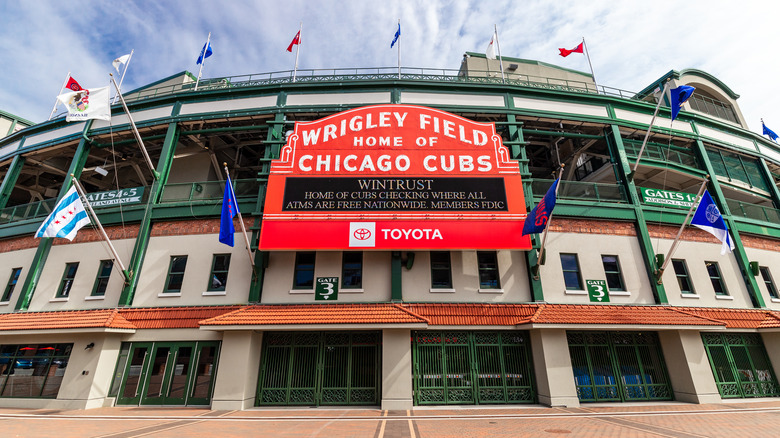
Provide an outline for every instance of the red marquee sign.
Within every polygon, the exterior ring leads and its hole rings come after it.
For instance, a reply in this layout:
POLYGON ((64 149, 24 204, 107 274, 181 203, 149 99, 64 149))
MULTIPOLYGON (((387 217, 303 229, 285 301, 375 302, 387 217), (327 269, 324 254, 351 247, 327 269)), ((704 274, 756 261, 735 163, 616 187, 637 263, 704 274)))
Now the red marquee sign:
POLYGON ((531 249, 530 237, 521 235, 526 210, 518 162, 511 160, 493 124, 479 123, 446 112, 425 107, 406 105, 379 105, 353 109, 310 122, 298 122, 281 151, 281 158, 272 162, 268 184, 259 246, 261 250, 390 250, 531 249))

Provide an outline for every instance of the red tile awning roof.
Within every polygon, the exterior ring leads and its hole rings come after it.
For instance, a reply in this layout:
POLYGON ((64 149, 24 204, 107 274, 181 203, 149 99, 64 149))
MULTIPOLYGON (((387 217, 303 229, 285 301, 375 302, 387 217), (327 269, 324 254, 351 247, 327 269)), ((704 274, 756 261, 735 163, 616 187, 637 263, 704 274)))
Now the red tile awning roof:
POLYGON ((725 326, 724 322, 692 313, 678 311, 675 307, 665 306, 637 306, 615 305, 578 305, 556 304, 541 304, 538 313, 531 318, 530 322, 536 324, 578 324, 601 325, 661 325, 684 326, 725 326))
POLYGON ((516 325, 527 321, 539 310, 539 304, 490 304, 462 303, 458 304, 450 303, 422 303, 420 304, 405 304, 403 307, 429 320, 431 325, 489 325, 499 326, 516 325))
POLYGON ((236 305, 232 306, 177 307, 139 308, 123 308, 119 310, 120 314, 138 329, 159 329, 182 328, 198 328, 200 321, 211 318, 240 309, 242 306, 236 305))
POLYGON ((41 312, 10 313, 0 315, 0 331, 23 330, 79 329, 135 329, 136 327, 119 314, 119 309, 100 309, 96 310, 84 310, 41 312))
POLYGON ((682 307, 676 309, 681 312, 685 312, 723 322, 727 328, 740 329, 780 328, 780 313, 762 309, 739 309, 682 307))
POLYGON ((428 320, 397 304, 386 304, 312 304, 290 305, 256 305, 246 306, 233 312, 202 321, 200 326, 255 325, 287 325, 310 324, 401 324, 428 323, 428 320))

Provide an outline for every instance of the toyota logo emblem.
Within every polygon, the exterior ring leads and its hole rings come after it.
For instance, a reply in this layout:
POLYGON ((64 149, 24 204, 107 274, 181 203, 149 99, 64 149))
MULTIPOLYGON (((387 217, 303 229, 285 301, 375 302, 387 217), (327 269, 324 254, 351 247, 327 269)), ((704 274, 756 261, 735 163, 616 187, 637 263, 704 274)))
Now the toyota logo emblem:
POLYGON ((360 229, 356 229, 353 233, 353 237, 358 240, 366 240, 370 238, 371 236, 371 231, 365 228, 358 228, 360 229))

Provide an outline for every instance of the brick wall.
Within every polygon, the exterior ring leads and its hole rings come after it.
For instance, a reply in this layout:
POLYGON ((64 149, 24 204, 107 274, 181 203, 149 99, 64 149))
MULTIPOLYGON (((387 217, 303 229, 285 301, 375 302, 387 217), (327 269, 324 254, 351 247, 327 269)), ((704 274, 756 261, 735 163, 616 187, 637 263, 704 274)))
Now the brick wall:
POLYGON ((595 220, 586 220, 566 218, 554 217, 550 224, 550 232, 593 234, 603 234, 629 236, 636 236, 636 231, 634 223, 621 221, 595 220))

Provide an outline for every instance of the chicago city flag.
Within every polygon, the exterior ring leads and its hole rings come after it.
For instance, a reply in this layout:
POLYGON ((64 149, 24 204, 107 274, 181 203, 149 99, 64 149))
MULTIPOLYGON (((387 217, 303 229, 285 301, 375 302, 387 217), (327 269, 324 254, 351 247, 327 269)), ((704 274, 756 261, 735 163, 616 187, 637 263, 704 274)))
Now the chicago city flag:
POLYGON ((90 119, 110 120, 109 90, 107 86, 102 88, 82 89, 78 91, 70 91, 58 96, 57 99, 67 107, 68 113, 65 121, 82 121, 90 119))
POLYGON ((725 255, 728 251, 730 253, 735 247, 722 216, 709 193, 705 190, 704 194, 700 200, 693 218, 691 221, 691 225, 695 226, 713 235, 722 242, 721 255, 725 255))
POLYGON ((80 228, 90 223, 89 219, 79 196, 74 185, 57 204, 52 212, 40 226, 35 235, 36 238, 45 237, 58 237, 65 238, 72 241, 80 228))

